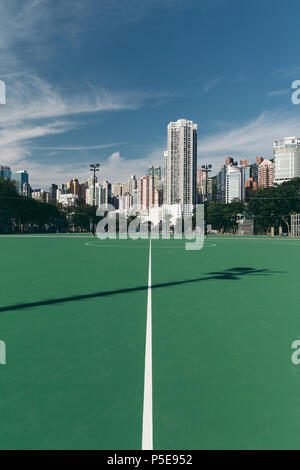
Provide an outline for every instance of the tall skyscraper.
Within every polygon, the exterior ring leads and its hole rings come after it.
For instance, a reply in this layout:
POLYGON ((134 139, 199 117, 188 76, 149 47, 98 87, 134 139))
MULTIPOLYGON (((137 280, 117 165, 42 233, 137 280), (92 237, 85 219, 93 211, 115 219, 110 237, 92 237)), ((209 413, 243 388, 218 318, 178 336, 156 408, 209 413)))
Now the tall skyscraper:
POLYGON ((25 170, 21 170, 12 174, 11 178, 14 182, 19 193, 19 194, 23 194, 25 191, 27 196, 29 181, 29 176, 27 171, 25 170))
POLYGON ((292 137, 288 137, 283 140, 276 140, 274 143, 275 176, 274 179, 275 184, 279 184, 285 181, 289 181, 291 179, 296 177, 300 177, 300 138, 292 137))
POLYGON ((168 149, 164 159, 165 173, 164 177, 165 183, 165 201, 166 205, 179 204, 183 206, 184 204, 193 205, 197 204, 197 187, 196 182, 197 160, 197 124, 185 119, 181 119, 176 122, 170 122, 168 126, 168 149))

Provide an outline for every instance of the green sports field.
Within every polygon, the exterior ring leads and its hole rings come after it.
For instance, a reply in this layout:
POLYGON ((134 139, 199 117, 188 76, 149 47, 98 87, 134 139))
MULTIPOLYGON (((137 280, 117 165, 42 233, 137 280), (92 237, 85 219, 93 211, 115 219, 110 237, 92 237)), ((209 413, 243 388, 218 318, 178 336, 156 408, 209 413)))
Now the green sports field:
MULTIPOLYGON (((86 236, 0 236, 1 263, 0 338, 6 345, 6 364, 0 365, 0 449, 141 449, 142 441, 145 351, 148 285, 149 240, 99 240, 86 236)), ((152 358, 153 388, 153 449, 300 449, 300 367, 291 363, 291 343, 300 337, 299 279, 300 239, 230 238, 209 237, 201 251, 185 251, 184 241, 152 240, 152 358)))

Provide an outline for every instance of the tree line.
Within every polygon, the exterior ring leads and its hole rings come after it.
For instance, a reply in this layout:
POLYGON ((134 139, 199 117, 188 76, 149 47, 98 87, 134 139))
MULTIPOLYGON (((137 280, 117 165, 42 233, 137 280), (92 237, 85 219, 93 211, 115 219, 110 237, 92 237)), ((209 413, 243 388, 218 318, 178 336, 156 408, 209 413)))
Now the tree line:
MULTIPOLYGON (((267 233, 272 226, 278 232, 280 225, 285 233, 291 232, 290 219, 291 214, 300 213, 300 177, 275 187, 261 188, 251 194, 251 197, 244 202, 240 201, 235 201, 229 204, 221 203, 214 201, 209 202, 207 208, 207 222, 215 230, 232 233, 236 231, 238 224, 237 220, 240 215, 249 219, 253 219, 255 233, 267 233)), ((19 195, 13 182, 6 179, 0 178, 0 231, 5 224, 9 224, 8 231, 25 231, 29 230, 44 231, 63 231, 77 229, 90 231, 93 215, 93 208, 82 200, 78 199, 72 206, 64 206, 55 202, 47 203, 19 195)))
POLYGON ((238 225, 237 221, 240 214, 246 218, 253 219, 255 233, 266 233, 273 227, 277 233, 281 225, 283 233, 290 233, 291 229, 291 214, 300 214, 300 178, 294 179, 283 183, 276 187, 261 188, 252 192, 251 196, 244 202, 238 201, 234 201, 228 204, 212 201, 208 203, 207 214, 207 222, 214 229, 226 232, 232 232, 236 231, 238 225))
POLYGON ((64 206, 55 201, 46 203, 27 197, 23 196, 18 193, 14 183, 4 178, 0 178, 0 231, 7 231, 21 232, 26 231, 64 231, 74 228, 78 228, 89 231, 92 218, 92 214, 93 208, 81 200, 76 201, 73 206, 64 206))

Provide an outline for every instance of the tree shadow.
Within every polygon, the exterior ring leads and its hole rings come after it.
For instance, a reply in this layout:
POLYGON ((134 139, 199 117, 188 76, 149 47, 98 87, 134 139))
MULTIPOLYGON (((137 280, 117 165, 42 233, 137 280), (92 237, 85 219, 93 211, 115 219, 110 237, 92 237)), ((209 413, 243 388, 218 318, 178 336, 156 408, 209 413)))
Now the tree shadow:
MULTIPOLYGON (((235 267, 221 271, 206 273, 206 277, 155 284, 151 285, 152 289, 156 289, 200 282, 214 280, 238 280, 245 276, 267 276, 283 272, 281 271, 272 271, 268 269, 257 269, 250 267, 235 267)), ((65 303, 90 299, 94 298, 110 296, 120 294, 129 293, 147 290, 149 286, 146 285, 129 288, 119 289, 101 292, 97 292, 88 294, 76 295, 68 297, 64 297, 24 303, 13 305, 0 307, 0 312, 4 312, 49 305, 54 305, 60 303, 65 303)))

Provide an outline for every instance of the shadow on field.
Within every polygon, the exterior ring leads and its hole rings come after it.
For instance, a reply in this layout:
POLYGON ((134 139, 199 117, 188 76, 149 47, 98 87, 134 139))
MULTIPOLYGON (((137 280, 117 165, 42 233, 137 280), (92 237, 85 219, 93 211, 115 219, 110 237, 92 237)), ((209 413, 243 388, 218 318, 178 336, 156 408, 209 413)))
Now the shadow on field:
MULTIPOLYGON (((257 269, 249 267, 236 267, 221 271, 206 273, 207 277, 205 277, 162 283, 152 285, 152 289, 174 286, 213 280, 238 280, 244 276, 254 276, 252 275, 265 276, 277 273, 282 273, 282 271, 272 271, 268 269, 257 269)), ((3 312, 17 310, 42 306, 68 302, 77 301, 113 295, 147 290, 149 286, 145 285, 136 287, 112 290, 110 291, 98 292, 89 294, 85 294, 59 298, 19 304, 4 307, 0 307, 0 312, 3 312)))

